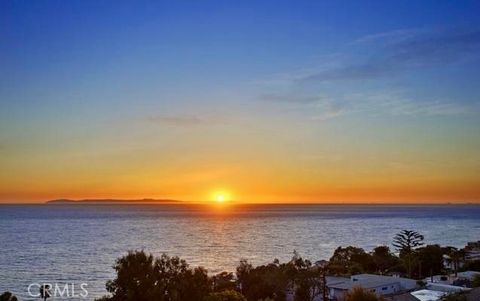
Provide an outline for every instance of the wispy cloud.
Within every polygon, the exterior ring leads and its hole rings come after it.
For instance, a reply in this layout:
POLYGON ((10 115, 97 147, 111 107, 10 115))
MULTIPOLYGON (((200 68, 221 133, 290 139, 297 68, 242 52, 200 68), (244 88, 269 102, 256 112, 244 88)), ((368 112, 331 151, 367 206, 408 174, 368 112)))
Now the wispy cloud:
POLYGON ((384 91, 376 91, 368 93, 348 93, 335 97, 321 96, 323 97, 307 96, 301 96, 297 97, 291 96, 269 96, 268 100, 300 105, 305 108, 310 116, 310 120, 325 121, 346 115, 365 114, 373 116, 377 115, 404 116, 421 116, 425 117, 466 115, 476 111, 471 105, 460 103, 446 99, 416 99, 409 97, 405 91, 386 90, 384 91), (311 99, 316 101, 305 101, 311 99), (296 101, 290 100, 296 98, 296 101), (306 100, 302 102, 299 100, 306 100))
POLYGON ((323 56, 318 65, 286 74, 279 74, 281 80, 274 85, 265 85, 268 89, 281 92, 263 94, 258 97, 262 100, 284 105, 288 109, 297 109, 302 106, 314 120, 326 120, 342 116, 360 113, 365 114, 385 114, 393 116, 446 116, 463 115, 478 111, 474 104, 458 100, 425 95, 420 98, 406 88, 390 87, 388 82, 375 82, 370 91, 353 83, 348 84, 344 81, 365 80, 380 80, 387 79, 402 72, 418 70, 422 68, 439 67, 480 58, 480 29, 470 30, 431 30, 405 29, 364 36, 350 43, 348 49, 329 56, 323 56))
POLYGON ((274 103, 289 105, 293 105, 303 107, 308 109, 314 116, 310 119, 324 121, 343 115, 345 112, 345 108, 343 102, 332 98, 325 95, 311 95, 297 94, 292 93, 288 94, 265 94, 260 96, 260 100, 268 101, 274 103))
POLYGON ((354 62, 343 62, 337 67, 326 69, 297 78, 297 81, 306 82, 310 81, 321 82, 345 80, 371 79, 394 74, 406 70, 425 67, 431 67, 455 63, 473 57, 480 57, 480 30, 463 31, 459 30, 450 30, 446 31, 397 31, 367 36, 356 41, 371 50, 371 56, 355 58, 354 62))
POLYGON ((398 29, 400 30, 395 30, 377 33, 367 35, 359 38, 355 40, 352 44, 356 44, 369 43, 380 41, 383 43, 393 42, 395 43, 403 39, 403 40, 408 39, 423 33, 432 32, 427 30, 415 29, 398 29))
POLYGON ((381 91, 383 92, 363 93, 357 93, 346 95, 345 100, 348 104, 348 110, 351 112, 369 112, 373 114, 380 113, 387 113, 396 116, 404 115, 409 116, 448 116, 469 114, 473 109, 467 105, 447 100, 418 100, 407 97, 402 92, 396 91, 381 91))
POLYGON ((302 104, 315 104, 326 101, 327 97, 320 95, 312 95, 280 94, 264 94, 259 97, 261 100, 273 102, 293 103, 302 104))
POLYGON ((326 121, 335 118, 339 117, 347 113, 347 109, 343 106, 339 106, 331 105, 321 110, 320 110, 310 118, 313 120, 320 121, 326 121))
POLYGON ((213 116, 184 115, 157 115, 155 116, 150 116, 146 119, 152 123, 164 125, 175 126, 187 127, 191 126, 212 125, 223 123, 225 121, 222 119, 213 117, 213 116))

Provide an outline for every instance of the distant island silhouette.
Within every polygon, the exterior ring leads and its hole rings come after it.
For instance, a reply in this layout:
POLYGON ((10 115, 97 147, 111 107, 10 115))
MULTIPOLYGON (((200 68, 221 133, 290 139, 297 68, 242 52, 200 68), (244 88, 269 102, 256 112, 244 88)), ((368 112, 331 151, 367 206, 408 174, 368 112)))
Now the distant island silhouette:
POLYGON ((48 204, 54 205, 58 204, 120 204, 137 203, 160 204, 164 204, 179 203, 182 201, 170 199, 152 199, 146 198, 144 199, 83 199, 79 200, 67 199, 60 199, 50 200, 45 203, 48 204))

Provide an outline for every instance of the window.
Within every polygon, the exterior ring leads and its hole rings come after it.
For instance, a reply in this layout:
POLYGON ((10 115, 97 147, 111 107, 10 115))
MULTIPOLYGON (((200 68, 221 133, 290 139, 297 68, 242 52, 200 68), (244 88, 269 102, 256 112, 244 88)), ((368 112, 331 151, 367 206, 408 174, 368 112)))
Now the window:
POLYGON ((388 287, 382 287, 383 292, 384 291, 388 289, 388 287))

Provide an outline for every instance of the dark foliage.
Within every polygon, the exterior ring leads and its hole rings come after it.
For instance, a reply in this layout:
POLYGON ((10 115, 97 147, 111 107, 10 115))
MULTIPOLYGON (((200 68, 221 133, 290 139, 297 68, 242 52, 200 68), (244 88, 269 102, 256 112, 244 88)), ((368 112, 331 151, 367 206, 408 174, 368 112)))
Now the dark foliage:
POLYGON ((0 296, 0 301, 18 301, 17 297, 12 294, 12 293, 7 291, 7 292, 2 293, 0 296))
POLYGON ((444 248, 445 252, 448 256, 448 262, 453 265, 453 270, 456 277, 460 266, 460 263, 465 262, 466 253, 465 250, 461 249, 460 250, 454 247, 448 247, 444 248))
POLYGON ((154 259, 152 255, 148 255, 142 251, 130 252, 125 256, 117 260, 116 264, 114 267, 117 272, 117 278, 107 283, 107 291, 111 293, 111 297, 105 297, 100 300, 123 301, 147 301, 151 300, 166 301, 201 300, 209 294, 211 289, 210 280, 205 269, 201 268, 191 269, 185 261, 177 257, 170 257, 164 254, 160 258, 154 259))
POLYGON ((212 293, 203 300, 205 301, 247 301, 243 295, 233 290, 226 290, 224 291, 212 293))
POLYGON ((465 271, 469 270, 474 271, 480 271, 480 260, 473 260, 475 261, 470 261, 466 262, 464 266, 463 266, 461 270, 465 271))
POLYGON ((345 297, 345 301, 384 301, 384 300, 383 296, 377 296, 376 294, 369 291, 360 287, 354 287, 352 291, 348 292, 345 297))
POLYGON ((372 256, 366 252, 361 248, 350 246, 346 247, 338 247, 335 251, 329 262, 328 268, 331 273, 342 275, 351 274, 355 274, 372 271, 376 270, 375 262, 372 256))
POLYGON ((326 286, 323 276, 324 271, 320 267, 312 266, 312 264, 309 260, 305 260, 299 256, 296 252, 294 256, 289 264, 289 268, 293 270, 294 278, 293 276, 294 281, 293 282, 295 290, 294 301, 312 301, 322 294, 326 286))
POLYGON ((449 294, 443 297, 442 300, 443 301, 467 301, 467 298, 465 294, 463 293, 452 293, 454 294, 449 294))
POLYGON ((392 244, 398 251, 406 253, 409 253, 415 249, 415 248, 423 245, 424 236, 415 231, 407 230, 403 230, 395 236, 392 244))
POLYGON ((294 276, 292 268, 291 270, 286 264, 280 265, 277 260, 270 264, 254 267, 246 261, 242 260, 237 268, 237 280, 242 294, 249 300, 256 300, 269 298, 278 301, 282 301, 286 299, 286 292, 294 276))
POLYGON ((415 276, 418 278, 423 278, 435 275, 442 273, 444 268, 443 263, 443 256, 445 253, 444 249, 438 245, 427 245, 416 250, 415 257, 415 261, 417 269, 415 276))
POLYGON ((222 272, 218 274, 217 274, 212 277, 212 287, 214 292, 220 292, 228 290, 235 290, 236 286, 235 279, 235 277, 233 273, 226 272, 222 272))
POLYGON ((390 250, 388 246, 378 246, 373 250, 372 254, 372 259, 375 266, 375 272, 382 274, 393 271, 397 271, 396 267, 400 264, 399 260, 390 250))
POLYGON ((471 286, 475 288, 478 287, 480 287, 480 275, 475 275, 472 280, 471 282, 471 286))
POLYGON ((403 230, 395 236, 392 244, 400 253, 400 257, 404 263, 404 265, 407 271, 408 276, 411 277, 415 262, 415 255, 414 257, 415 248, 419 247, 423 245, 424 236, 415 231, 409 230, 403 230))

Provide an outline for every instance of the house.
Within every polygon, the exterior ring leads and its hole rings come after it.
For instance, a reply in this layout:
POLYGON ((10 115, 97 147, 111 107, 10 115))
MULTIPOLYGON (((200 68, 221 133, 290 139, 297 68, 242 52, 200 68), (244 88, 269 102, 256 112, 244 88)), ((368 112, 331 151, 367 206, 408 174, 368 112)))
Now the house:
POLYGON ((454 283, 453 282, 457 279, 453 276, 455 275, 432 275, 432 276, 424 278, 424 282, 429 283, 438 283, 450 285, 454 283))
POLYGON ((388 281, 390 279, 394 279, 394 280, 399 282, 401 290, 407 291, 410 290, 415 289, 417 286, 417 281, 413 279, 406 278, 395 276, 388 276, 372 274, 358 274, 360 275, 355 275, 351 277, 354 281, 359 281, 363 279, 383 279, 388 281))
POLYGON ((365 280, 356 282, 352 281, 345 282, 336 284, 329 286, 329 295, 330 299, 335 300, 343 300, 346 293, 354 288, 354 287, 359 286, 370 291, 380 295, 394 294, 400 292, 400 287, 398 282, 392 280, 388 281, 379 280, 373 279, 375 280, 365 280))
POLYGON ((473 289, 462 287, 439 283, 428 283, 425 288, 415 291, 398 295, 392 296, 385 299, 388 301, 441 301, 444 296, 451 294, 455 294, 459 293, 465 295, 467 301, 480 301, 480 288, 476 289, 473 289))
POLYGON ((466 292, 472 290, 469 288, 463 287, 445 284, 439 283, 427 283, 427 285, 425 287, 426 289, 431 290, 449 293, 466 292))
POLYGON ((455 270, 463 267, 466 264, 462 261, 454 262, 451 258, 451 257, 445 254, 444 256, 443 254, 443 266, 447 269, 451 270, 455 270))
POLYGON ((347 292, 358 286, 370 291, 378 295, 388 295, 397 294, 414 289, 416 286, 416 281, 411 279, 406 278, 367 274, 352 275, 347 281, 336 281, 327 282, 327 286, 329 290, 329 296, 331 300, 343 300, 346 293, 347 292))
POLYGON ((475 241, 477 242, 468 242, 465 248, 466 254, 465 258, 467 261, 480 260, 480 241, 475 241))
MULTIPOLYGON (((336 284, 350 281, 350 278, 344 277, 330 276, 326 276, 325 279, 327 288, 331 286, 332 285, 336 284)), ((289 301, 293 301, 294 299, 294 293, 293 289, 291 289, 286 292, 286 300, 289 301)), ((316 296, 313 301, 324 301, 323 298, 323 296, 316 296)))
POLYGON ((470 280, 471 282, 476 275, 480 275, 480 272, 474 271, 466 271, 462 272, 458 272, 456 277, 455 274, 445 275, 434 275, 430 277, 425 278, 424 281, 427 283, 436 283, 448 285, 462 286, 469 286, 470 280))
POLYGON ((476 271, 465 271, 463 272, 458 272, 457 275, 457 279, 463 279, 467 280, 472 281, 475 276, 480 275, 480 272, 476 271))

